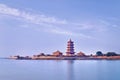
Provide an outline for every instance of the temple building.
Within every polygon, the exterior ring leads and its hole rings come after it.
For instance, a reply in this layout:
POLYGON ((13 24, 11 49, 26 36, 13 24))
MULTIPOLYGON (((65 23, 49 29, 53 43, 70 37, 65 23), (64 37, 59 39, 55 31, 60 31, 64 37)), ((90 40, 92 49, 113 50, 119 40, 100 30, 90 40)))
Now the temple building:
POLYGON ((73 56, 75 52, 74 51, 74 42, 70 39, 67 43, 67 51, 66 52, 67 56, 73 56))
POLYGON ((85 53, 84 53, 80 51, 81 52, 77 53, 77 56, 81 57, 85 57, 86 56, 85 53))
POLYGON ((53 51, 53 56, 57 56, 55 57, 61 56, 64 54, 58 50, 54 52, 53 51))

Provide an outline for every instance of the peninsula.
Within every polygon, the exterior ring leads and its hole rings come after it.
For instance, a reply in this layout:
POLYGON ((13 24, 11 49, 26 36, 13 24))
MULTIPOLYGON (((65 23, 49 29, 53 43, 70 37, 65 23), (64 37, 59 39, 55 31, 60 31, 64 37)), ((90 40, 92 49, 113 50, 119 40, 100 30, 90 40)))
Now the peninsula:
POLYGON ((116 54, 115 52, 108 52, 105 54, 104 55, 101 51, 97 51, 95 55, 92 54, 88 55, 84 54, 86 53, 81 52, 75 53, 74 50, 74 42, 70 39, 67 43, 67 49, 66 54, 64 54, 58 50, 54 52, 52 53, 54 54, 49 55, 51 54, 47 54, 41 53, 37 55, 29 56, 20 56, 18 55, 14 56, 10 56, 9 59, 22 60, 120 60, 120 54, 116 54))

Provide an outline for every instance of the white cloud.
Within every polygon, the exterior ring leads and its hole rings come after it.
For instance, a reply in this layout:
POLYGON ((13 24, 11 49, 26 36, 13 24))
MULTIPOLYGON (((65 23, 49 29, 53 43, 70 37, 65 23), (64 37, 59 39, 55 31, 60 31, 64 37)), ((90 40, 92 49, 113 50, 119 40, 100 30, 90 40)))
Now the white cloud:
POLYGON ((93 39, 93 37, 86 35, 85 35, 81 33, 77 33, 72 31, 73 32, 65 30, 63 30, 58 28, 54 28, 56 29, 47 30, 47 32, 58 34, 63 35, 71 36, 84 38, 91 39, 93 39))
POLYGON ((116 18, 112 18, 114 17, 110 18, 107 20, 102 20, 104 19, 99 20, 103 27, 105 28, 106 26, 107 30, 111 29, 109 28, 120 29, 119 25, 120 26, 119 20, 116 18))
POLYGON ((20 10, 15 8, 12 8, 4 4, 0 4, 0 13, 3 14, 4 14, 17 17, 21 18, 28 21, 29 22, 31 22, 37 24, 45 23, 52 24, 65 24, 68 23, 64 20, 59 20, 54 17, 48 17, 44 15, 38 14, 33 14, 23 11, 20 10))
POLYGON ((77 29, 82 30, 88 30, 93 29, 94 26, 87 22, 83 23, 71 23, 76 26, 77 29))
MULTIPOLYGON (((64 35, 75 36, 79 36, 85 38, 91 38, 91 36, 85 35, 84 34, 80 32, 76 32, 75 30, 90 30, 95 28, 95 26, 85 23, 78 23, 70 22, 64 19, 62 20, 59 19, 54 17, 50 17, 42 14, 34 14, 30 12, 28 12, 15 8, 10 7, 4 4, 0 4, 0 14, 5 15, 12 16, 18 18, 19 18, 23 21, 24 21, 34 24, 41 25, 46 29, 47 27, 48 31, 46 32, 50 32, 52 33, 64 35)), ((29 25, 23 24, 25 25, 21 27, 27 27, 28 29, 29 25)), ((41 26, 39 26, 38 28, 37 26, 38 30, 39 30, 41 26)), ((36 29, 36 27, 34 28, 36 29)))
MULTIPOLYGON (((39 25, 37 28, 36 25, 33 27, 36 29, 38 29, 38 31, 44 28, 45 30, 42 31, 46 31, 46 29, 48 29, 47 32, 49 32, 57 34, 65 35, 74 36, 78 36, 86 38, 91 38, 91 36, 87 35, 84 34, 84 30, 86 32, 103 32, 109 29, 109 27, 118 28, 119 28, 119 26, 120 24, 118 24, 111 22, 104 20, 106 19, 101 19, 86 21, 78 23, 80 22, 71 22, 67 20, 64 19, 62 20, 55 17, 51 17, 41 14, 34 14, 30 12, 28 12, 15 8, 10 7, 4 4, 0 4, 0 14, 2 15, 6 15, 18 18, 23 21, 27 22, 29 22, 25 24, 26 23, 22 23, 25 25, 22 25, 22 27, 27 28, 29 28, 29 24, 28 23, 30 23, 39 25)), ((115 17, 113 20, 112 18, 112 22, 114 20, 116 21, 115 17)))

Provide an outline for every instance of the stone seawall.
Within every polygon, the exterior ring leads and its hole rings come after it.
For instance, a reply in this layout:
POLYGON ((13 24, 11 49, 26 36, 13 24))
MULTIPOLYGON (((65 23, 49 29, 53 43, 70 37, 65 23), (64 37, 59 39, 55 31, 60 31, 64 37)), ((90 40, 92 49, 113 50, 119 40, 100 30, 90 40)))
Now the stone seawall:
POLYGON ((106 57, 108 56, 103 56, 91 57, 92 56, 88 57, 69 57, 71 56, 67 57, 64 57, 60 56, 62 57, 50 56, 42 56, 38 57, 30 57, 28 58, 24 57, 20 58, 22 57, 16 58, 9 58, 9 59, 22 60, 120 60, 120 56, 112 56, 106 57))

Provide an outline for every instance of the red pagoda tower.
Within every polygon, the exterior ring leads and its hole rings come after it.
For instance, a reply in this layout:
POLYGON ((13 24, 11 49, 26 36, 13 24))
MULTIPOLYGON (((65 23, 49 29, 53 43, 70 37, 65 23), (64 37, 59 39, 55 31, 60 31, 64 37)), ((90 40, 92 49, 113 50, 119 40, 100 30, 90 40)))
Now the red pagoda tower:
POLYGON ((69 56, 70 56, 74 55, 75 51, 74 53, 74 42, 70 39, 67 43, 67 50, 66 54, 69 56))

